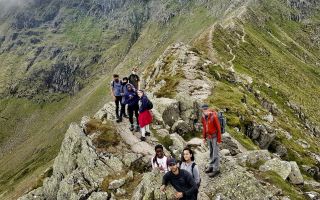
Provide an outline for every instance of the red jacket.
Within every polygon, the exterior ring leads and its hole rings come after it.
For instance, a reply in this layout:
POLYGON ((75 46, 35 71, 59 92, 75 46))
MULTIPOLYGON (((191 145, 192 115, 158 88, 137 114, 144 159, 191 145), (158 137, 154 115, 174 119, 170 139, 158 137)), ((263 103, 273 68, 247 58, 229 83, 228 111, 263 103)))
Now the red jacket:
POLYGON ((204 115, 202 115, 203 134, 203 137, 204 139, 209 138, 213 138, 215 133, 216 135, 217 133, 217 142, 220 143, 221 141, 221 130, 220 125, 217 114, 215 111, 211 111, 208 115, 208 120, 206 119, 204 115))

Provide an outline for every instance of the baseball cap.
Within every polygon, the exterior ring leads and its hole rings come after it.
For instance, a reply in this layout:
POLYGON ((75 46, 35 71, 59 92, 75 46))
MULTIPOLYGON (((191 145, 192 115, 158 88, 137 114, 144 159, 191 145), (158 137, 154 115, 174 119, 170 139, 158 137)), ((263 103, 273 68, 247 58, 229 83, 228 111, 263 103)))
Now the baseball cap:
POLYGON ((201 107, 202 110, 207 110, 209 108, 208 104, 203 104, 201 107))
POLYGON ((176 160, 173 158, 168 158, 167 161, 167 165, 176 164, 176 160))

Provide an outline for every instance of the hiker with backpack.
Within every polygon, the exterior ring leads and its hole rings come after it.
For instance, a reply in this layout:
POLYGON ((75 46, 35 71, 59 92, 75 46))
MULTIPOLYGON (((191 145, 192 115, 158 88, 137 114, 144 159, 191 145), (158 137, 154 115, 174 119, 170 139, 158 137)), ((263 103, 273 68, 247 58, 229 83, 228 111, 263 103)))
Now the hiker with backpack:
POLYGON ((198 187, 200 186, 200 180, 201 182, 199 169, 194 160, 194 154, 190 147, 185 147, 183 150, 181 157, 180 168, 181 169, 183 169, 187 171, 191 174, 195 181, 198 187))
POLYGON ((221 142, 221 129, 219 121, 217 112, 208 108, 210 107, 206 104, 205 104, 201 106, 202 112, 202 119, 201 119, 203 127, 203 140, 204 144, 207 143, 210 151, 209 157, 210 155, 209 165, 205 171, 205 173, 207 173, 209 177, 213 177, 220 173, 219 164, 219 148, 218 144, 222 143, 221 142))
POLYGON ((122 115, 123 114, 119 113, 119 104, 121 104, 122 98, 122 82, 119 78, 119 76, 118 74, 114 74, 113 77, 113 81, 111 81, 111 96, 113 97, 115 104, 116 108, 115 109, 116 114, 117 122, 121 120, 122 122, 122 115))
POLYGON ((167 162, 167 158, 164 154, 163 150, 163 146, 160 144, 159 144, 155 146, 155 156, 151 159, 152 169, 154 169, 159 168, 160 172, 164 173, 168 172, 167 162))
POLYGON ((121 94, 122 98, 121 102, 120 115, 116 122, 122 122, 122 117, 128 118, 127 114, 126 116, 126 111, 125 106, 126 108, 125 99, 125 94, 127 91, 127 87, 129 83, 128 82, 128 78, 126 77, 125 76, 122 80, 121 85, 122 83, 121 90, 121 94))
POLYGON ((128 83, 126 86, 126 90, 124 94, 125 101, 124 102, 125 106, 127 103, 128 107, 128 112, 130 124, 130 131, 138 131, 140 130, 138 118, 139 116, 139 106, 138 101, 139 103, 139 98, 135 90, 134 91, 134 86, 128 83), (134 123, 133 116, 135 113, 136 121, 136 126, 134 129, 134 123))
POLYGON ((137 74, 138 69, 139 68, 135 67, 132 69, 132 73, 129 75, 128 79, 129 83, 133 85, 137 90, 140 89, 140 79, 138 75, 137 74))
POLYGON ((152 115, 150 111, 151 110, 153 106, 152 103, 145 94, 143 90, 138 90, 138 92, 137 93, 140 99, 139 102, 139 119, 138 117, 139 124, 141 131, 141 141, 145 141, 146 140, 145 136, 150 136, 150 129, 149 125, 152 121, 153 119, 152 115))
POLYGON ((163 177, 162 182, 162 186, 161 186, 159 191, 164 192, 166 188, 169 183, 173 186, 176 191, 174 195, 176 199, 183 200, 197 200, 198 188, 197 184, 196 183, 191 174, 187 171, 183 169, 179 169, 179 168, 175 159, 173 158, 167 158, 167 163, 169 170, 163 177))

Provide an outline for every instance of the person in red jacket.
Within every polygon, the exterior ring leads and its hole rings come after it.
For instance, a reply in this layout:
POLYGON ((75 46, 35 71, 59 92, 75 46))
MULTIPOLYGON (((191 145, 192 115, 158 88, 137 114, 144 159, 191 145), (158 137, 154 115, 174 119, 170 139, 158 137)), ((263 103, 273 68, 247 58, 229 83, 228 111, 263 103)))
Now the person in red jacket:
POLYGON ((203 127, 203 142, 208 144, 208 145, 210 152, 210 159, 208 168, 204 171, 210 176, 208 177, 213 177, 220 173, 219 166, 219 148, 218 144, 222 143, 221 142, 221 131, 220 124, 218 118, 217 112, 209 108, 207 104, 205 104, 201 106, 202 112, 202 119, 201 119, 203 127))

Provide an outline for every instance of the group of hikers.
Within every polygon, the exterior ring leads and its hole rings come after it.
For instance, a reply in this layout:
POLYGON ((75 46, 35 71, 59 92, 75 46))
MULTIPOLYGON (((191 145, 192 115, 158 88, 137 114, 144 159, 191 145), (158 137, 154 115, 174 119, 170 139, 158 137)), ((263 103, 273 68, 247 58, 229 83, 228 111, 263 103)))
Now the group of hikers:
MULTIPOLYGON (((115 110, 117 119, 116 122, 118 123, 122 122, 123 117, 129 118, 130 124, 129 130, 137 132, 141 131, 141 141, 146 141, 146 136, 150 136, 150 125, 152 121, 152 115, 151 110, 153 107, 152 103, 148 98, 143 90, 140 89, 140 79, 137 73, 138 68, 134 67, 130 76, 120 79, 118 74, 113 74, 113 80, 111 83, 111 91, 115 102, 116 108, 115 110), (136 125, 134 125, 134 114, 136 119, 136 125)), ((183 150, 180 160, 178 162, 175 158, 167 157, 164 153, 163 145, 159 144, 155 146, 155 155, 151 160, 152 170, 157 168, 164 174, 160 191, 164 192, 169 183, 173 186, 176 191, 174 195, 176 199, 185 200, 196 200, 198 195, 198 191, 201 181, 199 169, 195 162, 195 155, 191 148, 187 146, 183 150)), ((202 129, 203 143, 208 145, 209 149, 209 162, 205 172, 210 178, 214 177, 220 173, 219 166, 219 148, 218 146, 221 142, 221 134, 223 130, 221 128, 218 113, 212 109, 211 110, 207 104, 202 104, 201 109, 202 113, 201 120, 203 128, 202 129)))

